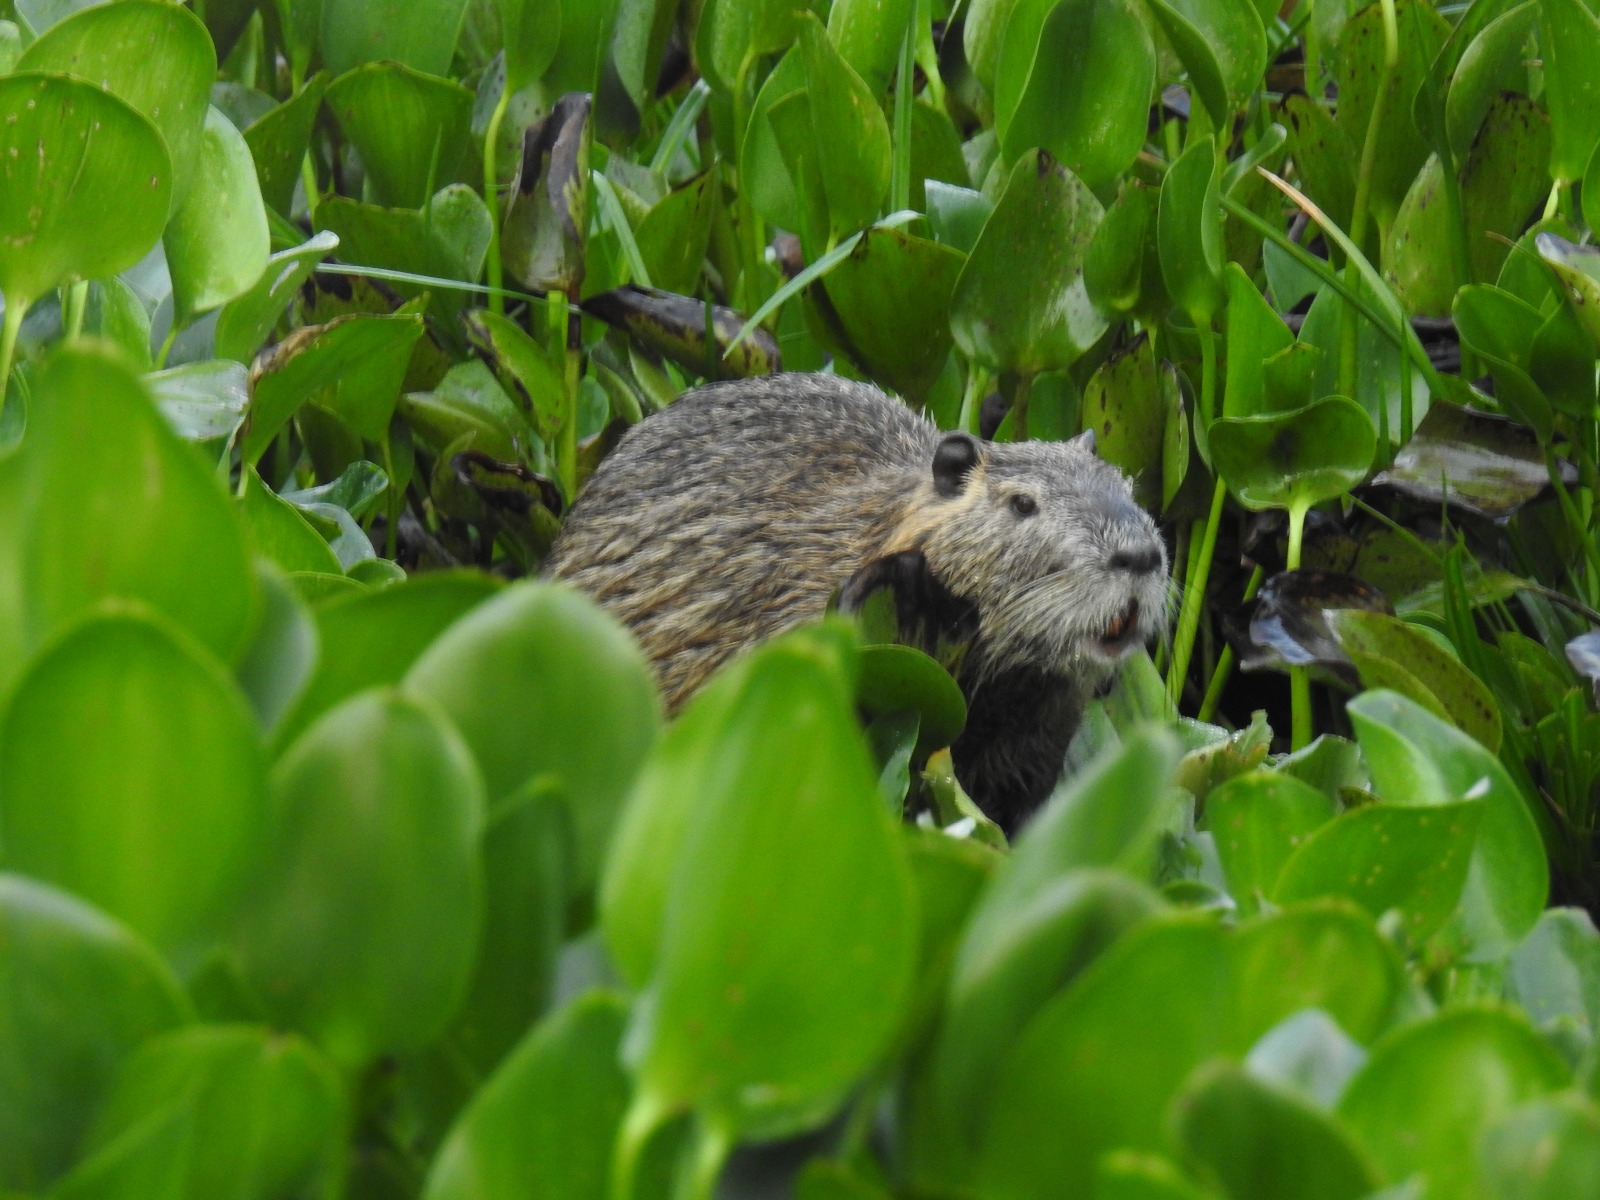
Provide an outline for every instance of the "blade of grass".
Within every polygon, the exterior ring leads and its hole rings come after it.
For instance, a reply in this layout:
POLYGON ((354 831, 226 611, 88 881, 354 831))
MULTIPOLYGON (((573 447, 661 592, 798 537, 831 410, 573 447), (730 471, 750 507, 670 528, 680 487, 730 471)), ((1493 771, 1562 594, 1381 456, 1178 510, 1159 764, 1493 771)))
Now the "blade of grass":
POLYGON ((653 287, 648 270, 645 264, 620 199, 611 180, 598 171, 591 169, 591 180, 600 201, 600 210, 608 226, 616 233, 625 259, 635 283, 645 287, 653 287))

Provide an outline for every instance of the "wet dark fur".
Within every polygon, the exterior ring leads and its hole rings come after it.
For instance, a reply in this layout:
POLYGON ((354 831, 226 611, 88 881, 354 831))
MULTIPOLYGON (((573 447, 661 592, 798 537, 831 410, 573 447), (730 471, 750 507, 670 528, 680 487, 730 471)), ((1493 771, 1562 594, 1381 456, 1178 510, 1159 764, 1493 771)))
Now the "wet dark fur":
POLYGON ((1134 504, 1127 479, 1080 444, 1062 443, 988 444, 941 432, 906 407, 868 386, 828 376, 783 375, 701 388, 630 431, 584 489, 553 549, 547 572, 586 591, 632 628, 654 663, 673 711, 736 650, 822 613, 831 593, 867 565, 892 555, 919 551, 934 582, 977 614, 978 634, 959 679, 970 706, 968 727, 952 749, 959 779, 984 810, 1012 830, 1052 790, 1087 697, 1106 676, 1119 652, 1164 628, 1167 588, 1165 551, 1151 519, 1134 504), (1125 644, 1107 647, 1100 638, 1137 600, 1138 620, 1125 644), (1019 513, 1016 497, 1032 500, 1034 512, 1019 513))

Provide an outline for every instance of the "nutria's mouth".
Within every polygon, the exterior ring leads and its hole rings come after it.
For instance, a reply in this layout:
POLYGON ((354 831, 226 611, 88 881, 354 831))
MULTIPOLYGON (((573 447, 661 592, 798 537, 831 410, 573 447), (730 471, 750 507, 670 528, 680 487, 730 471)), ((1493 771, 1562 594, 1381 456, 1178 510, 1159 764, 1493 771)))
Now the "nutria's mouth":
POLYGON ((1110 621, 1100 639, 1101 649, 1109 655, 1119 655, 1132 646, 1137 637, 1139 606, 1137 599, 1132 599, 1125 609, 1110 621))

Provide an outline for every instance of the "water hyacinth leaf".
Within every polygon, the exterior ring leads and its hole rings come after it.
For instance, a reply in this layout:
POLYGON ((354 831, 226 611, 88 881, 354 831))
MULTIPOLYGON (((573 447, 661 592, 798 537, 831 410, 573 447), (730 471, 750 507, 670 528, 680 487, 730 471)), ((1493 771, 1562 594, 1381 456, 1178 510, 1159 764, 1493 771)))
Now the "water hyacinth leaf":
POLYGON ((262 197, 267 205, 281 215, 290 213, 296 183, 300 181, 300 168, 328 82, 326 72, 318 72, 304 83, 298 92, 250 124, 243 132, 256 166, 262 197))
POLYGON ((1536 1025, 1547 1028, 1561 1024, 1590 1033, 1600 1029, 1600 935, 1588 914, 1580 908, 1554 908, 1542 913, 1531 931, 1510 955, 1506 985, 1507 996, 1517 1002, 1536 1025))
MULTIPOLYGON (((1494 100, 1506 89, 1516 90, 1514 73, 1522 69, 1523 50, 1539 14, 1538 3, 1520 3, 1501 13, 1476 32, 1463 50, 1448 87, 1443 106, 1446 140, 1450 158, 1458 164, 1466 159, 1484 118, 1494 100)), ((1424 103, 1423 95, 1419 94, 1417 104, 1424 103)), ((1430 103, 1437 103, 1437 97, 1429 97, 1430 103)))
POLYGON ((293 504, 281 498, 262 482, 253 469, 246 467, 250 482, 239 502, 239 510, 255 552, 273 562, 285 572, 314 571, 336 573, 342 570, 338 558, 327 542, 293 504))
POLYGON ((1252 670, 1273 666, 1310 666, 1353 689, 1359 678, 1330 628, 1327 614, 1330 609, 1358 608, 1391 613, 1393 609, 1384 593, 1358 577, 1332 572, 1301 570, 1275 573, 1261 587, 1243 639, 1234 638, 1243 669, 1252 670))
POLYGON ((342 1068, 356 1069, 380 1054, 420 1048, 440 1032, 466 993, 482 923, 482 865, 478 850, 484 811, 482 786, 470 752, 453 727, 434 711, 391 691, 373 690, 356 695, 318 719, 278 761, 271 782, 274 817, 269 864, 244 914, 236 943, 243 975, 276 1022, 308 1034, 342 1068))
POLYGON ((539 291, 563 291, 575 298, 583 277, 584 243, 588 220, 588 138, 585 133, 591 107, 588 95, 573 93, 563 96, 541 122, 528 130, 502 222, 501 258, 508 273, 523 286, 539 291))
POLYGON ((445 75, 449 70, 467 0, 322 0, 320 40, 323 57, 330 70, 339 75, 365 63, 390 60, 426 74, 445 75))
POLYGON ((365 436, 377 441, 386 436, 389 420, 405 373, 411 348, 422 333, 421 315, 379 316, 352 314, 323 325, 301 327, 256 362, 251 369, 251 401, 240 435, 241 454, 247 463, 254 464, 302 404, 312 400, 353 424, 365 436))
POLYGON ((1311 834, 1285 863, 1271 898, 1277 904, 1327 897, 1349 899, 1377 917, 1392 909, 1399 910, 1408 937, 1421 941, 1449 919, 1461 896, 1484 812, 1480 801, 1470 800, 1452 804, 1420 807, 1380 805, 1349 810, 1311 834))
POLYGON ((248 146, 233 125, 216 108, 208 108, 194 161, 195 176, 172 215, 163 240, 172 286, 175 325, 182 327, 197 316, 244 294, 260 279, 267 266, 270 247, 266 213, 248 146))
POLYGON ((1503 956, 1531 930, 1549 895, 1549 870, 1539 831, 1528 802, 1496 756, 1469 735, 1393 692, 1373 691, 1353 699, 1347 708, 1372 772, 1375 790, 1391 804, 1421 805, 1450 804, 1467 797, 1482 804, 1482 835, 1474 849, 1459 922, 1473 956, 1486 959, 1503 956))
MULTIPOLYGON (((1388 86, 1369 183, 1371 212, 1378 231, 1388 230, 1402 201, 1428 155, 1429 145, 1410 118, 1414 98, 1426 84, 1431 66, 1450 32, 1449 24, 1424 0, 1399 0, 1395 7, 1399 60, 1388 86)), ((1384 8, 1371 2, 1352 15, 1341 34, 1335 76, 1339 90, 1338 121, 1351 152, 1351 164, 1358 162, 1365 146, 1372 113, 1385 82, 1384 8)))
POLYGON ((440 452, 461 442, 461 447, 479 450, 502 462, 542 463, 532 429, 521 411, 501 387, 488 367, 476 359, 454 366, 431 392, 403 393, 397 405, 397 414, 405 421, 418 441, 440 452))
POLYGON ((561 40, 562 4, 551 0, 496 0, 495 7, 499 17, 504 55, 505 80, 503 86, 507 94, 514 94, 543 76, 555 57, 561 40))
POLYGON ((1332 615, 1332 625, 1346 653, 1350 655, 1367 688, 1390 687, 1462 729, 1492 753, 1498 753, 1501 739, 1501 717, 1498 705, 1486 685, 1457 658, 1412 625, 1386 614, 1344 609, 1332 615))
POLYGON ((488 310, 474 310, 464 318, 470 342, 508 393, 516 398, 522 411, 532 417, 535 428, 547 444, 552 441, 560 427, 565 400, 565 384, 560 366, 552 362, 544 347, 512 320, 488 310))
MULTIPOLYGON (((1084 262, 1084 280, 1089 295, 1097 306, 1112 313, 1128 313, 1159 298, 1163 291, 1158 256, 1151 251, 1159 201, 1159 191, 1129 179, 1105 214, 1086 252, 1084 262)), ((937 231, 939 218, 930 211, 937 231)))
MULTIPOLYGON (((361 261, 365 266, 473 283, 482 275, 491 236, 492 222, 482 198, 465 184, 451 184, 442 189, 420 210, 385 208, 331 196, 318 205, 315 222, 320 231, 330 231, 340 238, 344 256, 361 261)), ((469 302, 466 292, 442 286, 430 290, 428 283, 400 279, 392 281, 395 293, 412 298, 428 293, 433 312, 450 320, 469 302)))
POLYGON ((1574 1090, 1535 1100, 1513 1110, 1483 1133, 1480 1153, 1485 1194, 1515 1195, 1530 1200, 1555 1200, 1582 1195, 1600 1175, 1600 1110, 1593 1101, 1574 1090))
MULTIPOLYGON (((1428 507, 1443 504, 1494 521, 1503 521, 1548 488, 1550 476, 1534 431, 1502 416, 1470 410, 1451 404, 1432 405, 1410 441, 1398 452, 1391 467, 1375 476, 1372 483, 1390 488, 1428 507)), ((1578 479, 1572 465, 1557 457, 1554 461, 1568 487, 1578 479)))
POLYGON ((186 440, 196 442, 224 442, 232 436, 242 418, 249 397, 246 369, 238 362, 213 360, 191 364, 145 375, 144 380, 164 418, 175 433, 186 440))
POLYGON ((215 336, 217 356, 248 365, 268 338, 300 287, 323 259, 339 247, 338 235, 323 230, 300 245, 271 255, 253 286, 224 305, 218 317, 215 336))
POLYGON ((1142 508, 1159 508, 1168 398, 1149 338, 1143 334, 1099 367, 1085 386, 1080 405, 1081 428, 1094 431, 1096 454, 1133 478, 1135 495, 1142 508))
POLYGON ((1565 1086, 1571 1074, 1552 1048, 1521 1019, 1507 1011, 1469 1006, 1451 1009, 1403 1028, 1377 1047, 1363 1070, 1352 1081, 1339 1105, 1338 1114, 1369 1151, 1383 1179, 1393 1181, 1421 1173, 1426 1179, 1429 1196, 1465 1198, 1481 1194, 1479 1157, 1462 1149, 1479 1145, 1481 1135, 1518 1105, 1565 1086))
POLYGON ((0 665, 1 691, 35 647, 84 611, 107 597, 125 597, 149 604, 226 663, 239 651, 253 619, 254 587, 243 537, 225 495, 206 466, 168 427, 138 378, 122 363, 97 350, 59 350, 36 376, 27 439, 1 472, 14 480, 17 518, 0 531, 0 556, 13 555, 21 605, 13 614, 0 609, 0 665), (101 456, 93 472, 83 470, 84 446, 115 445, 117 454, 101 456), (117 537, 84 540, 83 529, 116 529, 117 537))
POLYGON ((1151 921, 1119 940, 1076 982, 1044 1006, 1006 1056, 997 1078, 977 1175, 982 1194, 1004 1200, 1089 1193, 1101 1153, 1114 1148, 1162 1149, 1166 1106, 1196 1065, 1227 1048, 1227 1033, 1213 1017, 1231 1006, 1235 994, 1227 965, 1223 931, 1208 920, 1177 916, 1151 921), (1187 981, 1180 993, 1169 986, 1177 977, 1187 981))
POLYGON ((228 918, 241 886, 260 861, 267 818, 263 757, 253 716, 235 686, 205 653, 148 616, 122 612, 88 618, 51 645, 18 682, 15 702, 0 734, 0 815, 5 826, 4 864, 83 896, 128 924, 165 952, 192 950, 228 918))
POLYGON ((712 168, 673 191, 655 204, 639 223, 634 235, 640 254, 649 271, 651 284, 666 291, 687 295, 696 292, 709 241, 714 213, 719 195, 719 173, 712 168))
POLYGON ((1005 158, 1014 160, 1033 147, 1043 147, 1091 188, 1105 187, 1129 167, 1143 145, 1156 69, 1155 49, 1141 15, 1125 0, 1068 0, 1042 11, 1038 5, 1015 4, 1007 30, 997 79, 995 126, 1005 158), (1031 37, 1021 26, 1036 12, 1043 20, 1031 37))
POLYGON ((1187 1161, 1198 1163, 1233 1196, 1295 1195, 1303 1200, 1359 1200, 1374 1190, 1378 1180, 1352 1135, 1331 1116, 1294 1091, 1262 1081, 1237 1064, 1218 1064, 1202 1071, 1174 1101, 1174 1131, 1187 1161))
POLYGON ((882 714, 910 710, 920 716, 916 748, 919 756, 952 744, 965 725, 966 702, 953 678, 933 658, 910 646, 885 644, 863 646, 855 701, 870 714, 882 714))
POLYGON ((1205 798, 1206 826, 1212 833, 1230 892, 1244 914, 1258 909, 1261 899, 1272 894, 1283 865, 1305 839, 1334 816, 1333 799, 1311 785, 1279 772, 1259 770, 1232 778, 1205 798))
POLYGON ((1241 925, 1229 948, 1241 999, 1235 1017, 1239 1042, 1253 1045, 1296 1013, 1314 1009, 1331 1017, 1347 1036, 1368 1044, 1388 1027, 1406 985, 1403 961, 1366 912, 1342 901, 1322 901, 1285 907, 1241 925))
POLYGON ((463 572, 441 572, 419 575, 387 589, 340 598, 314 610, 321 651, 312 677, 277 736, 277 745, 284 746, 317 717, 356 692, 375 686, 397 684, 424 650, 457 619, 498 590, 498 584, 486 575, 463 572))
POLYGON ((84 81, 17 73, 0 80, 0 232, 8 250, 0 259, 0 289, 9 304, 25 308, 57 285, 112 274, 136 264, 157 241, 166 220, 173 188, 168 154, 154 125, 125 103, 84 81))
POLYGON ((1223 269, 1227 297, 1226 316, 1226 370, 1222 412, 1224 417, 1244 417, 1282 410, 1267 394, 1265 362, 1296 344, 1294 336, 1237 263, 1231 262, 1223 269))
POLYGON ((1371 417, 1358 403, 1345 397, 1331 396, 1296 411, 1219 419, 1208 430, 1213 462, 1236 498, 1248 509, 1287 508, 1293 513, 1304 513, 1313 504, 1337 497, 1359 484, 1369 471, 1376 448, 1376 433, 1371 417))
MULTIPOLYGON (((87 8, 58 23, 31 45, 17 64, 20 71, 54 72, 74 76, 122 100, 151 121, 162 137, 170 162, 169 214, 176 209, 196 175, 210 88, 217 71, 215 52, 204 24, 189 9, 159 0, 124 0, 87 8)), ((126 201, 129 189, 112 192, 119 204, 126 201)), ((107 203, 99 214, 102 221, 113 206, 107 203)))
MULTIPOLYGON (((917 947, 915 897, 899 829, 880 801, 874 771, 856 727, 840 667, 791 638, 760 651, 719 695, 703 695, 712 718, 689 727, 702 745, 663 745, 664 754, 717 755, 718 774, 696 782, 664 898, 665 906, 649 987, 652 1003, 635 1010, 627 1053, 636 1070, 635 1111, 664 1116, 692 1105, 727 1133, 792 1131, 818 1123, 884 1047, 899 1024, 909 992, 917 947)), ((632 803, 649 800, 651 787, 642 781, 632 803)))
POLYGON ((1191 87, 1199 95, 1215 128, 1226 129, 1235 110, 1258 84, 1266 65, 1267 41, 1261 15, 1250 0, 1153 0, 1151 10, 1188 74, 1191 87))
POLYGON ((181 1141, 180 1197, 194 1199, 223 1195, 267 1196, 327 1185, 337 1172, 346 1102, 341 1084, 331 1065, 300 1038, 254 1025, 195 1025, 151 1039, 125 1061, 79 1155, 84 1161, 134 1135, 157 1112, 181 1113, 186 1135, 181 1141))
MULTIPOLYGON (((1348 229, 1354 204, 1355 182, 1353 165, 1356 159, 1343 125, 1335 122, 1325 101, 1321 103, 1302 92, 1286 96, 1275 112, 1289 132, 1291 153, 1299 169, 1301 189, 1333 220, 1348 229)), ((1295 298, 1276 294, 1277 306, 1286 309, 1295 298)), ((1366 248, 1375 253, 1378 243, 1375 236, 1370 236, 1366 248)))
POLYGON ((1215 152, 1210 139, 1200 139, 1180 156, 1167 173, 1161 189, 1156 228, 1161 270, 1169 295, 1197 326, 1209 322, 1224 302, 1221 274, 1223 265, 1222 218, 1215 152))
POLYGON ((708 0, 699 17, 695 59, 715 90, 727 93, 742 83, 741 70, 746 62, 782 49, 794 41, 807 6, 798 0, 708 0))
POLYGON ((288 577, 260 559, 254 564, 262 599, 260 618, 234 669, 234 677, 264 734, 270 735, 303 690, 312 673, 320 649, 310 612, 300 601, 288 577))
POLYGON ((69 1165, 98 1105, 111 1090, 120 1062, 147 1038, 191 1020, 188 1001, 166 965, 147 944, 99 910, 40 881, 13 874, 0 874, 0 1021, 9 1032, 0 1081, 0 1186, 20 1192, 43 1192, 69 1165))
POLYGON ((1539 47, 1543 63, 1546 103, 1550 112, 1553 140, 1549 162, 1550 177, 1561 184, 1581 179, 1600 138, 1600 20, 1579 0, 1538 0, 1540 27, 1539 47))
POLYGON ((406 674, 404 689, 437 705, 454 721, 474 753, 492 807, 540 775, 552 778, 568 808, 574 832, 572 871, 574 888, 581 897, 592 888, 624 796, 656 736, 660 706, 649 670, 630 634, 592 601, 566 588, 546 583, 513 587, 475 608, 431 644, 406 674))
MULTIPOLYGON (((768 75, 756 95, 739 158, 740 184, 758 215, 779 228, 804 231, 801 202, 791 170, 791 159, 797 169, 801 160, 814 158, 815 140, 811 133, 809 98, 806 91, 806 66, 803 52, 791 48, 768 75)), ((819 205, 822 197, 809 194, 810 190, 821 191, 820 182, 812 178, 806 201, 819 205)))
POLYGON ((582 311, 626 332, 644 347, 663 355, 688 370, 712 379, 745 378, 768 374, 782 369, 777 339, 759 326, 734 343, 746 321, 736 311, 695 298, 629 285, 585 299, 582 311))
POLYGON ((1554 271, 1563 286, 1563 294, 1582 319, 1591 336, 1600 344, 1600 317, 1594 310, 1600 302, 1600 248, 1577 245, 1555 234, 1546 233, 1536 236, 1535 243, 1541 257, 1554 271))
POLYGON ((1555 409, 1581 419, 1588 419, 1596 409, 1596 384, 1588 369, 1594 355, 1594 343, 1579 311, 1572 304, 1554 304, 1534 337, 1530 353, 1530 376, 1555 409))
POLYGON ((1195 1184, 1171 1161, 1159 1155, 1119 1150, 1102 1155, 1096 1170, 1093 1195, 1098 1200, 1217 1200, 1217 1193, 1203 1190, 1195 1184))
POLYGON ((1107 323, 1089 299, 1083 280, 1084 256, 1103 213, 1100 203, 1081 181, 1045 151, 1030 150, 1011 169, 1004 191, 964 266, 951 301, 951 328, 960 351, 993 370, 1026 375, 1070 365, 1104 333, 1107 323))
POLYGON ((481 1088, 450 1131, 433 1164, 422 1192, 423 1200, 481 1200, 527 1193, 583 1200, 602 1200, 610 1195, 611 1151, 629 1096, 629 1082, 619 1063, 619 1047, 627 1018, 627 1007, 617 995, 594 992, 579 998, 531 1030, 497 1072, 481 1088))
POLYGON ((400 208, 420 208, 441 185, 454 181, 468 140, 473 94, 455 81, 423 73, 395 62, 371 62, 340 76, 328 86, 325 99, 349 141, 360 155, 374 202, 400 208))
POLYGON ((915 9, 915 0, 840 0, 829 8, 827 32, 839 55, 866 84, 873 97, 882 97, 894 73, 901 44, 915 9))
MULTIPOLYGON (((1544 320, 1539 311, 1509 291, 1488 285, 1469 285, 1458 290, 1452 305, 1452 314, 1463 343, 1484 360, 1495 380, 1497 399, 1512 417, 1537 430, 1542 443, 1549 439, 1551 428, 1551 406, 1529 374, 1531 348, 1544 320)), ((1587 335, 1583 336, 1584 349, 1590 349, 1587 335)))
POLYGON ((825 193, 830 242, 870 225, 880 212, 889 187, 891 163, 889 127, 880 105, 862 79, 838 54, 821 23, 808 14, 799 17, 799 43, 804 58, 811 117, 816 145, 816 169, 825 193))
POLYGON ((825 276, 822 285, 835 327, 832 331, 855 362, 872 378, 915 403, 925 397, 943 369, 951 344, 949 313, 952 295, 966 258, 960 252, 895 228, 876 227, 866 230, 851 252, 825 276))

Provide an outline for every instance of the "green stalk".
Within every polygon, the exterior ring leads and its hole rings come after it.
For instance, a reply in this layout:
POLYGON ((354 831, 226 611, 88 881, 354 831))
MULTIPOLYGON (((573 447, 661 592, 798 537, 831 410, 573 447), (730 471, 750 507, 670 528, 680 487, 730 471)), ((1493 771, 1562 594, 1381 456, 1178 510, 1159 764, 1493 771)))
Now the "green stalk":
MULTIPOLYGON (((318 204, 319 194, 312 152, 309 146, 302 157, 300 167, 302 183, 308 216, 314 218, 318 204)), ((304 82, 304 67, 291 64, 291 96, 299 94, 304 82)))
MULTIPOLYGON (((1235 656, 1231 645, 1225 645, 1215 668, 1197 717, 1200 722, 1210 722, 1233 670, 1235 656)), ((1258 564, 1252 573, 1243 595, 1243 601, 1247 603, 1254 598, 1264 577, 1264 570, 1258 564)))
POLYGON ((687 1200, 713 1200, 716 1193, 716 1184, 732 1147, 733 1140, 728 1131, 721 1123, 710 1121, 702 1115, 697 1122, 693 1156, 689 1178, 675 1192, 687 1200))
MULTIPOLYGON (((1368 123, 1359 167, 1349 233, 1350 239, 1358 248, 1363 245, 1367 229, 1372 179, 1375 169, 1380 129, 1383 123, 1389 92, 1399 68, 1399 45, 1394 0, 1381 0, 1384 38, 1384 62, 1368 123)), ((1357 313, 1350 304, 1341 307, 1341 331, 1339 393, 1348 397, 1356 395, 1357 313)), ((1359 266, 1352 260, 1345 264, 1346 281, 1352 290, 1360 290, 1359 266)), ((1379 433, 1383 458, 1387 457, 1387 423, 1382 421, 1379 433)))
POLYGON ((975 363, 969 363, 967 377, 957 427, 962 430, 975 435, 978 431, 982 396, 987 380, 987 372, 975 363))
POLYGON ((648 1092, 641 1092, 635 1096, 620 1125, 613 1146, 611 1173, 611 1200, 632 1200, 639 1161, 651 1136, 668 1115, 648 1092))
POLYGON ((895 94, 891 190, 891 211, 902 211, 910 208, 911 188, 912 93, 914 85, 916 22, 916 5, 912 5, 912 21, 904 33, 899 60, 895 94))
POLYGON ((736 153, 739 157, 739 185, 737 195, 737 214, 743 246, 744 263, 740 283, 740 306, 744 312, 754 312, 765 299, 761 285, 761 269, 764 264, 764 246, 759 217, 755 211, 742 157, 750 116, 751 102, 747 93, 749 73, 755 61, 753 51, 741 64, 732 97, 736 153))
POLYGON ((4 410, 17 338, 28 307, 28 303, 8 296, 3 318, 0 322, 0 415, 4 410))
MULTIPOLYGON (((1310 687, 1309 675, 1306 667, 1291 667, 1289 672, 1291 688, 1292 723, 1291 728, 1291 750, 1297 751, 1310 743, 1312 734, 1310 687)), ((1289 537, 1287 559, 1288 570, 1300 569, 1304 526, 1309 505, 1297 504, 1289 508, 1289 537)))
POLYGON ((484 199, 490 218, 490 240, 486 258, 487 278, 490 289, 488 300, 490 311, 497 315, 504 315, 504 299, 500 291, 503 285, 500 234, 500 216, 498 204, 497 145, 500 127, 508 107, 510 94, 508 79, 491 114, 486 131, 483 156, 484 168, 484 199))
POLYGON ((564 293, 551 292, 548 297, 547 317, 552 346, 562 354, 564 363, 564 395, 555 451, 558 481, 569 504, 575 498, 577 490, 577 441, 579 374, 578 352, 581 347, 581 318, 564 293))
POLYGON ((1014 441, 1025 441, 1028 436, 1028 409, 1034 375, 1024 374, 1017 377, 1014 387, 1011 410, 1012 414, 1012 436, 1014 441))
POLYGON ((154 365, 156 370, 165 369, 170 351, 180 330, 176 322, 174 313, 174 320, 169 329, 159 348, 154 365))
POLYGON ((87 303, 89 280, 81 280, 71 285, 66 291, 64 317, 64 326, 67 341, 76 341, 81 335, 87 303))
MULTIPOLYGON (((1198 552, 1191 537, 1191 555, 1199 554, 1191 563, 1189 580, 1185 588, 1174 643, 1173 658, 1167 679, 1169 696, 1175 706, 1180 702, 1197 632, 1226 493, 1225 482, 1220 477, 1216 480, 1211 504, 1198 552)), ((1202 391, 1198 418, 1209 424, 1216 416, 1217 367, 1216 358, 1216 335, 1208 320, 1197 327, 1202 353, 1202 391)))

